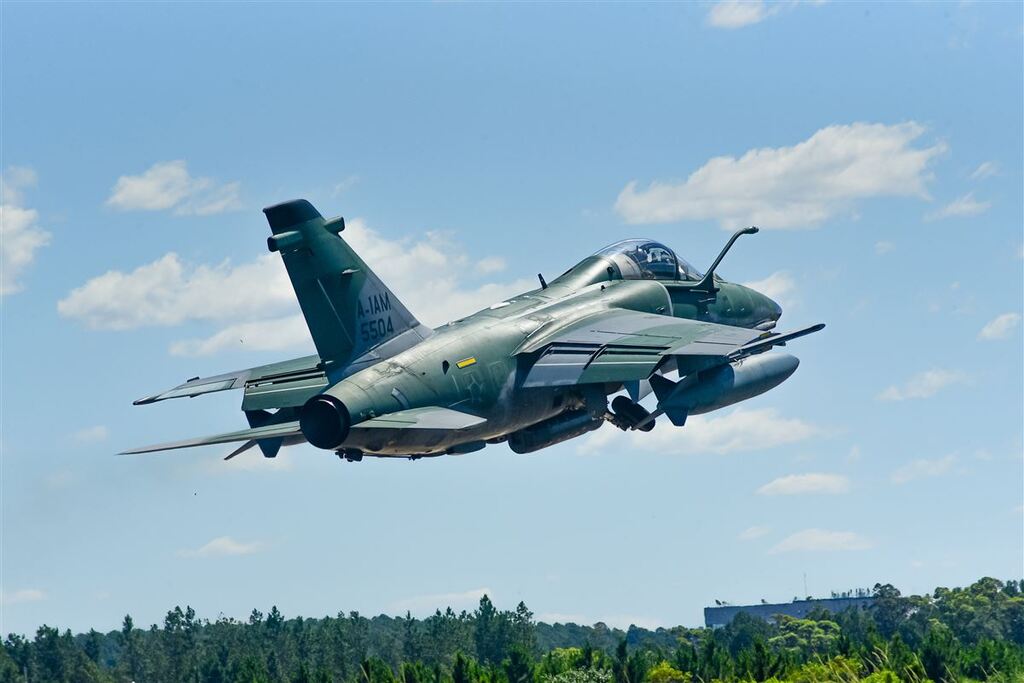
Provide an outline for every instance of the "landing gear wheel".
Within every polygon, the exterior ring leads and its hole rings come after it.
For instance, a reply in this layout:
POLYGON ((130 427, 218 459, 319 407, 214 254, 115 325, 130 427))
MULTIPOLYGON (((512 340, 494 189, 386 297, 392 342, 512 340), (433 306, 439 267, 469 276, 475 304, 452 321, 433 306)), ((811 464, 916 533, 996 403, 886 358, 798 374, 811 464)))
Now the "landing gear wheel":
POLYGON ((349 462, 360 462, 363 458, 363 452, 357 449, 340 449, 336 451, 336 453, 340 459, 343 459, 349 462))
POLYGON ((612 408, 615 414, 628 428, 648 432, 653 429, 655 421, 651 420, 641 426, 637 426, 651 414, 642 406, 625 396, 617 396, 612 403, 612 408))

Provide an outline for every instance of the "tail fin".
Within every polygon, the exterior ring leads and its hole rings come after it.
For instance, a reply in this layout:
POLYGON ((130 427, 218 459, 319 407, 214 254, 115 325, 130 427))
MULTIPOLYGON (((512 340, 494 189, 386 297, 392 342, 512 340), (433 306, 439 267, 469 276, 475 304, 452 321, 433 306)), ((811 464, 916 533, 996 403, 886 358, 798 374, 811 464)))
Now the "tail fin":
POLYGON ((344 218, 325 219, 307 200, 297 199, 263 209, 273 234, 268 240, 268 250, 280 252, 317 350, 328 371, 345 368, 371 350, 380 349, 382 358, 389 356, 420 341, 432 332, 422 325, 339 235, 344 229, 344 218))

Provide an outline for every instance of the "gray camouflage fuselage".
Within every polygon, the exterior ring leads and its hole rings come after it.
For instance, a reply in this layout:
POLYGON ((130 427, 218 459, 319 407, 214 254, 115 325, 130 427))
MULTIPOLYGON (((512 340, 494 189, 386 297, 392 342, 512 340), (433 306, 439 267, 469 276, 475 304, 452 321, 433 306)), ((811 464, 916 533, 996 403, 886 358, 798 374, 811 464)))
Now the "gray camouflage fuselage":
MULTIPOLYGON (((600 391, 589 395, 585 387, 575 385, 530 388, 521 386, 516 351, 528 340, 535 344, 544 338, 545 326, 557 320, 559 329, 571 320, 583 318, 601 309, 616 308, 749 327, 778 319, 780 310, 772 300, 749 288, 719 280, 720 291, 713 301, 702 303, 703 295, 654 280, 622 280, 611 262, 597 256, 588 258, 543 289, 534 290, 435 329, 434 334, 409 349, 339 381, 324 392, 339 399, 351 412, 351 432, 340 447, 377 455, 440 455, 466 444, 503 441, 516 432, 570 410, 588 410, 596 421, 605 413, 605 397, 622 389, 622 382, 599 383, 600 391), (442 432, 411 429, 359 428, 359 423, 394 411, 441 404, 487 418, 480 426, 457 431, 442 432)), ((385 328, 389 323, 387 310, 375 310, 370 317, 370 325, 385 328)))

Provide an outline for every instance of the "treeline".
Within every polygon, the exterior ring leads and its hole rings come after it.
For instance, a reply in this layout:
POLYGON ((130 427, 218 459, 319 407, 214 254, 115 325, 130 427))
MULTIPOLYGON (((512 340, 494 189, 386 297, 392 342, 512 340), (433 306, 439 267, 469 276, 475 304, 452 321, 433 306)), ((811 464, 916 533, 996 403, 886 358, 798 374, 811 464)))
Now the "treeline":
POLYGON ((127 615, 119 631, 78 634, 42 625, 32 639, 12 634, 5 638, 0 656, 0 680, 65 683, 111 682, 210 683, 687 683, 722 681, 915 683, 981 680, 1024 683, 1024 582, 985 578, 964 589, 936 589, 932 595, 903 597, 892 585, 876 585, 871 609, 850 609, 835 615, 822 610, 803 620, 780 615, 773 624, 740 613, 729 626, 715 630, 686 628, 617 630, 601 623, 590 625, 537 623, 524 603, 512 611, 499 611, 485 595, 474 612, 439 611, 424 619, 363 616, 355 612, 320 619, 286 618, 275 607, 265 614, 254 610, 247 620, 198 618, 191 607, 169 610, 162 625, 141 629, 127 615))

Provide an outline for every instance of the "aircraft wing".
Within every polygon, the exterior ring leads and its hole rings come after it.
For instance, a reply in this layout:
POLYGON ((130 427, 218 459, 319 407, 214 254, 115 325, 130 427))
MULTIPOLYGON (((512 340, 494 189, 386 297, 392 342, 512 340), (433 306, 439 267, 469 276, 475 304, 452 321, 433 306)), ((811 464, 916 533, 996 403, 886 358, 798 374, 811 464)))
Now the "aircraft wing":
POLYGON ((216 435, 196 438, 142 447, 125 451, 120 454, 138 454, 208 445, 236 442, 260 441, 266 439, 279 439, 289 437, 302 436, 298 421, 292 421, 283 423, 259 427, 216 435))
POLYGON ((698 369, 731 361, 781 345, 787 341, 821 329, 825 325, 817 325, 782 336, 751 329, 620 309, 610 309, 569 323, 528 341, 517 350, 517 354, 538 354, 523 382, 523 387, 536 387, 596 383, 627 382, 646 379, 669 359, 674 359, 678 364, 698 369))
POLYGON ((209 393, 235 389, 244 389, 243 410, 254 410, 300 406, 310 397, 320 392, 327 386, 328 380, 321 366, 319 356, 313 355, 204 378, 193 378, 171 389, 133 401, 135 405, 143 405, 174 398, 193 397, 209 393))

